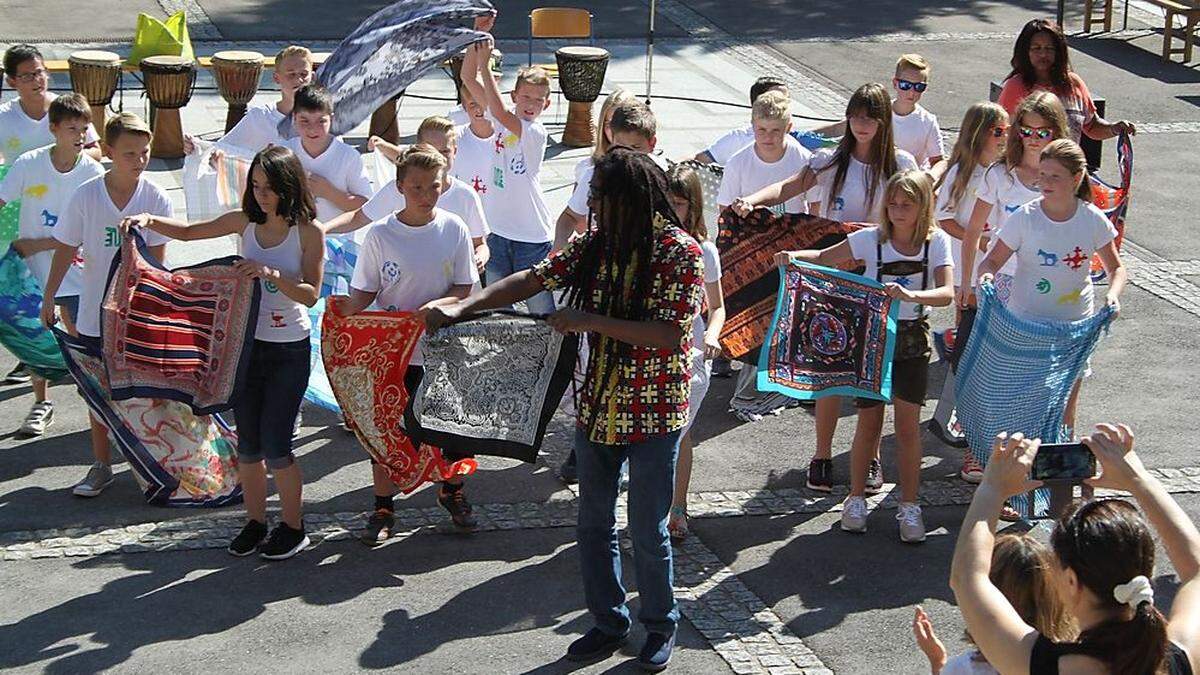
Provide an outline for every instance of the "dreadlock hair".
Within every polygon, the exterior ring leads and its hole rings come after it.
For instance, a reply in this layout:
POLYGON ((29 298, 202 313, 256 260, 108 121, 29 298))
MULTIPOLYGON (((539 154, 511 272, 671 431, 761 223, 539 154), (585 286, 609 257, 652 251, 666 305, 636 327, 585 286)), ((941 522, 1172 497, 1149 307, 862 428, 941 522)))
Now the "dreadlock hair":
MULTIPOLYGON (((597 160, 590 186, 591 195, 589 221, 594 217, 595 234, 587 241, 578 265, 568 280, 567 304, 571 307, 625 320, 642 321, 648 316, 647 306, 654 277, 650 262, 656 237, 655 223, 662 221, 683 229, 671 205, 666 174, 647 155, 617 145, 597 160), (601 299, 593 305, 592 300, 597 290, 601 299)), ((613 387, 619 361, 629 353, 630 345, 602 336, 592 336, 592 368, 588 369, 583 389, 596 394, 587 426, 591 427, 613 387)))

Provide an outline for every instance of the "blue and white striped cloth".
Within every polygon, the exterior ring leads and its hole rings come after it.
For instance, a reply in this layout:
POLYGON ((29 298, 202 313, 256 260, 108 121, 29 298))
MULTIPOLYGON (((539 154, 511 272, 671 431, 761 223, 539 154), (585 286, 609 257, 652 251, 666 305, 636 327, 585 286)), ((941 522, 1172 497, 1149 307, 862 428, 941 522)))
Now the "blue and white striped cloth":
MULTIPOLYGON (((1089 318, 1074 322, 1033 321, 1017 317, 997 300, 994 286, 987 284, 981 288, 979 312, 958 369, 956 383, 958 417, 976 459, 986 467, 994 439, 999 432, 1020 433, 1050 443, 1069 442, 1071 431, 1063 427, 1063 415, 1072 387, 1083 371, 1099 338, 1106 333, 1113 317, 1113 310, 1106 306, 1089 318)), ((1048 505, 1047 489, 1036 491, 1034 512, 1029 510, 1028 499, 1023 495, 1012 500, 1013 507, 1026 516, 1043 513, 1048 505)))

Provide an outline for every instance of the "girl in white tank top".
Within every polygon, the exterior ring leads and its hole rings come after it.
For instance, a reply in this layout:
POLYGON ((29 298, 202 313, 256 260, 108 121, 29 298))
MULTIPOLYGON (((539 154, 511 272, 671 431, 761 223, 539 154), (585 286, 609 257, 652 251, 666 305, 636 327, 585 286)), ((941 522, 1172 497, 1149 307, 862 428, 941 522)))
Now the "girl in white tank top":
POLYGON ((243 259, 234 264, 239 273, 258 279, 262 287, 254 341, 245 377, 233 408, 238 430, 239 468, 249 522, 229 546, 229 553, 243 557, 257 550, 264 559, 283 559, 296 554, 308 545, 301 514, 303 478, 291 452, 292 428, 307 384, 310 362, 309 332, 311 327, 307 309, 318 302, 325 242, 302 166, 291 150, 275 145, 258 153, 251 164, 249 184, 243 198, 242 210, 228 212, 213 220, 189 224, 180 221, 144 214, 126 219, 125 227, 144 227, 175 239, 196 240, 239 234, 243 259), (268 537, 266 513, 266 469, 274 474, 282 506, 281 520, 268 537))

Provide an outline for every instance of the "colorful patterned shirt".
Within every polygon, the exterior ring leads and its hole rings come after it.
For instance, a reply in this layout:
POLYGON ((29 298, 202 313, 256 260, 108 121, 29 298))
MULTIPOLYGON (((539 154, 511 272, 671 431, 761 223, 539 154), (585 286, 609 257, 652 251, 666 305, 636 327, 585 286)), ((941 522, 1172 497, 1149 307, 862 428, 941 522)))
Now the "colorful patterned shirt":
MULTIPOLYGON (((596 406, 603 406, 589 432, 590 441, 607 445, 624 445, 641 442, 682 428, 687 422, 691 363, 688 355, 692 336, 691 325, 701 306, 704 292, 702 255, 699 245, 683 231, 658 217, 655 221, 656 238, 650 261, 653 273, 647 308, 649 321, 666 321, 680 326, 680 344, 670 349, 630 346, 613 371, 613 376, 608 383, 596 382, 579 393, 578 422, 582 427, 588 423, 596 406)), ((571 241, 562 249, 534 267, 533 272, 548 291, 565 285, 597 231, 589 230, 571 241)), ((588 369, 592 373, 604 373, 606 336, 591 335, 588 369)), ((599 283, 582 309, 591 312, 599 305, 609 284, 599 283)))

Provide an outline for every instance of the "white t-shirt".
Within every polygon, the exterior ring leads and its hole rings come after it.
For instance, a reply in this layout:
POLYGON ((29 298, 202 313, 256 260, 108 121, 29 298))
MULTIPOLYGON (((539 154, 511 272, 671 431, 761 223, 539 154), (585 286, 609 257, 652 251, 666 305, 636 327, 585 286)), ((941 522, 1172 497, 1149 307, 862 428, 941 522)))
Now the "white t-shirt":
POLYGON ((498 129, 498 137, 495 143, 492 173, 489 190, 494 190, 498 201, 496 208, 505 215, 490 222, 493 233, 511 240, 529 243, 543 243, 551 241, 553 236, 553 222, 541 192, 540 171, 547 142, 547 133, 542 123, 521 120, 522 132, 520 137, 503 128, 498 129))
MULTIPOLYGON (((883 283, 896 283, 910 291, 928 290, 937 287, 935 273, 939 267, 953 265, 950 250, 949 236, 939 229, 935 229, 928 243, 927 283, 922 287, 922 275, 919 271, 913 274, 900 276, 884 274, 880 277, 878 273, 877 244, 880 230, 877 226, 852 232, 847 238, 854 258, 864 261, 865 269, 864 275, 872 279, 878 278, 883 283)), ((924 254, 923 247, 914 256, 904 255, 897 251, 890 240, 881 246, 883 264, 899 261, 921 261, 924 254)), ((928 312, 927 306, 917 303, 901 302, 898 319, 905 320, 920 318, 928 312)))
POLYGON ((482 138, 475 135, 467 125, 456 127, 457 135, 457 152, 449 171, 452 176, 471 187, 479 197, 487 223, 506 216, 498 206, 497 191, 490 189, 494 161, 496 133, 482 138))
POLYGON ((941 675, 999 675, 997 670, 986 661, 973 658, 978 652, 973 650, 959 655, 949 660, 941 670, 941 675))
POLYGON ((893 111, 892 117, 893 137, 895 147, 911 154, 922 169, 930 168, 930 158, 947 156, 936 116, 917 104, 912 112, 902 117, 893 111))
POLYGON ((754 142, 753 130, 750 125, 742 128, 734 129, 717 138, 706 150, 716 164, 724 165, 737 153, 754 142))
MULTIPOLYGON (((173 212, 171 200, 162 188, 142 175, 132 197, 123 209, 118 209, 109 194, 103 176, 86 181, 74 193, 54 230, 54 237, 59 241, 72 246, 80 247, 83 264, 78 315, 76 321, 78 333, 97 338, 100 334, 100 310, 113 258, 119 251, 121 236, 118 226, 125 217, 145 213, 169 218, 173 212)), ((142 234, 149 247, 165 244, 169 238, 145 229, 142 234)))
MULTIPOLYGON (((386 311, 415 311, 429 301, 446 296, 451 286, 473 284, 479 280, 473 260, 473 251, 467 227, 457 215, 435 208, 433 221, 423 226, 415 227, 402 223, 394 216, 384 223, 372 227, 368 232, 357 259, 351 284, 354 289, 377 293, 375 305, 386 311)), ((409 362, 414 365, 423 365, 419 342, 409 362)))
MULTIPOLYGON (((990 167, 985 174, 978 193, 978 198, 993 206, 985 225, 985 230, 991 233, 992 238, 988 248, 989 254, 1000 231, 1012 215, 1023 205, 1041 197, 1040 191, 1028 187, 1019 179, 1015 170, 1010 170, 1001 162, 990 167)), ((1015 259, 1010 259, 998 273, 1011 276, 1015 273, 1016 265, 1015 259)))
MULTIPOLYGON (((784 155, 778 161, 767 163, 760 158, 753 144, 735 153, 726 164, 716 200, 719 205, 729 205, 739 198, 745 197, 765 187, 792 177, 809 165, 812 153, 790 137, 786 137, 784 155)), ((803 193, 771 209, 779 213, 807 213, 807 196, 803 193)))
MULTIPOLYGON (((935 217, 938 221, 953 219, 965 230, 968 226, 976 203, 986 169, 983 165, 976 167, 962 195, 952 209, 950 202, 950 194, 959 172, 959 164, 955 164, 946 171, 943 182, 938 191, 935 212, 935 217)), ((950 237, 953 262, 956 270, 955 287, 960 286, 962 240, 958 238, 950 237)), ((966 278, 966 284, 973 286, 978 276, 976 270, 985 256, 983 252, 976 252, 974 268, 966 278)))
POLYGON ((1058 321, 1073 321, 1090 317, 1093 312, 1093 286, 1090 274, 1090 261, 1093 253, 1115 239, 1116 230, 1102 212, 1092 204, 1080 201, 1074 215, 1065 222, 1052 221, 1042 209, 1042 199, 1021 206, 1009 219, 998 236, 1011 249, 1017 262, 1009 308, 1016 314, 1031 318, 1058 321))
POLYGON ((231 148, 240 149, 236 154, 244 154, 252 156, 271 144, 284 146, 285 140, 279 135, 278 126, 286 116, 279 112, 274 102, 248 105, 245 115, 233 128, 217 141, 216 146, 226 152, 231 148))
MULTIPOLYGON (((581 216, 586 216, 589 210, 588 199, 590 192, 590 182, 594 174, 595 166, 594 160, 590 156, 579 161, 575 168, 576 179, 572 193, 568 201, 567 206, 571 211, 581 216)), ((665 172, 669 170, 669 166, 661 155, 649 153, 649 157, 665 172)))
MULTIPOLYGON (((32 239, 53 238, 54 230, 71 198, 81 184, 104 174, 101 164, 83 153, 69 173, 61 173, 53 165, 51 156, 54 145, 25 152, 13 164, 0 187, 0 198, 6 202, 22 200, 19 218, 19 237, 32 239)), ((54 254, 53 250, 46 250, 24 259, 26 264, 44 288, 48 278, 54 254)), ((79 295, 81 270, 78 266, 71 265, 56 294, 59 298, 79 295)))
POLYGON ((470 115, 469 113, 462 104, 458 104, 447 112, 446 116, 456 127, 466 125, 470 123, 470 115))
MULTIPOLYGON (((836 198, 830 199, 829 195, 837 170, 831 164, 837 148, 822 148, 812 155, 810 165, 817 174, 816 188, 809 191, 809 201, 820 202, 823 217, 841 222, 877 222, 881 219, 887 182, 891 176, 881 174, 877 176, 873 202, 868 205, 868 166, 851 157, 842 188, 836 198)), ((896 149, 897 171, 919 169, 914 159, 908 152, 896 149)))
MULTIPOLYGON (((464 221, 472 238, 486 237, 489 231, 485 215, 478 195, 465 183, 455 178, 451 178, 451 186, 437 199, 437 208, 452 213, 464 221)), ((361 209, 363 215, 373 222, 380 221, 405 208, 406 204, 404 196, 398 191, 397 184, 393 181, 384 185, 361 209)))
MULTIPOLYGON (((56 142, 49 129, 49 113, 37 120, 30 118, 21 106, 18 99, 14 98, 0 105, 0 151, 3 155, 6 163, 12 163, 26 152, 56 142)), ((85 137, 85 146, 98 142, 99 138, 93 125, 89 124, 85 137)), ((52 100, 58 96, 51 93, 52 100)))
MULTIPOLYGON (((285 146, 291 149, 298 157, 306 172, 318 175, 326 179, 336 188, 357 195, 366 197, 372 195, 372 187, 360 154, 355 148, 347 144, 339 138, 334 137, 328 148, 317 157, 311 157, 303 147, 300 137, 295 137, 283 142, 285 146)), ((326 198, 316 198, 317 220, 325 222, 341 214, 343 211, 326 198)))
MULTIPOLYGON (((707 239, 700 242, 704 272, 704 281, 706 285, 719 281, 722 274, 718 249, 715 243, 707 239)), ((704 338, 707 327, 703 313, 699 313, 693 323, 693 350, 703 350, 704 338)))

